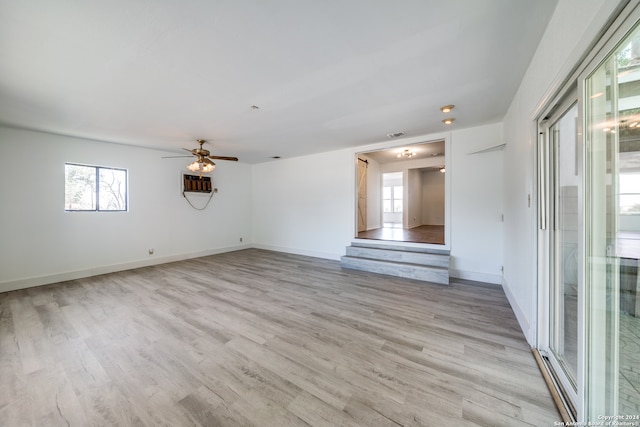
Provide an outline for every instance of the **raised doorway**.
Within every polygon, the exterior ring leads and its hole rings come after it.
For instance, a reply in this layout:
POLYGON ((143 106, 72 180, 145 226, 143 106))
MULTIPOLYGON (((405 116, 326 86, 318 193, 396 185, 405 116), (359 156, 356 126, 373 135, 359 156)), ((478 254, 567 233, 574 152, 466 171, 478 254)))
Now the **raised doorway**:
POLYGON ((355 237, 361 239, 446 245, 446 191, 445 140, 439 140, 387 149, 358 153, 358 170, 361 163, 366 163, 366 183, 361 182, 362 173, 358 172, 358 229, 355 237), (366 189, 366 197, 362 197, 361 192, 362 188, 366 189), (362 224, 362 218, 366 218, 366 224, 362 224))

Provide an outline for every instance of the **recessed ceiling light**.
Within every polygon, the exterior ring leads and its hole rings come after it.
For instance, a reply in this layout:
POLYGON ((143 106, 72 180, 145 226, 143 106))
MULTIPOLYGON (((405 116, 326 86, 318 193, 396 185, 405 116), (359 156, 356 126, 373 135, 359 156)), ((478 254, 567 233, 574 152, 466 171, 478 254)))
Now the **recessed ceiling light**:
POLYGON ((455 118, 446 118, 448 119, 443 119, 442 122, 447 125, 448 125, 452 124, 455 120, 455 118))
POLYGON ((453 105, 448 105, 441 107, 441 111, 444 113, 447 113, 453 110, 455 106, 453 105))
POLYGON ((251 104, 250 109, 254 110, 258 110, 260 107, 256 105, 252 105, 251 104))
POLYGON ((280 156, 273 156, 270 158, 275 159, 279 159, 282 157, 280 156))
POLYGON ((405 134, 404 132, 398 132, 394 133, 391 133, 386 135, 390 138, 396 138, 402 136, 406 135, 405 134))

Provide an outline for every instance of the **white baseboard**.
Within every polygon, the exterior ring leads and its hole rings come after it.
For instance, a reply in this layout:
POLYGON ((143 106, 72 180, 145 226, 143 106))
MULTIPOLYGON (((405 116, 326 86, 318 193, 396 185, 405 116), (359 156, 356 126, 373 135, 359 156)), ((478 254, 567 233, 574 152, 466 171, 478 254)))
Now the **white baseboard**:
POLYGON ((283 247, 269 245, 255 244, 253 246, 254 248, 272 251, 300 255, 313 257, 334 260, 339 260, 343 254, 339 254, 324 252, 304 250, 295 248, 283 247))
POLYGON ((160 257, 153 257, 146 259, 123 263, 95 267, 87 269, 65 272, 10 281, 0 282, 0 293, 23 289, 71 280, 79 279, 104 274, 144 267, 178 261, 212 255, 244 249, 252 248, 252 244, 245 244, 236 246, 220 248, 203 251, 160 257))
POLYGON ((531 347, 535 347, 535 333, 530 330, 530 324, 524 312, 521 308, 517 303, 506 281, 503 276, 502 287, 505 294, 515 315, 521 329, 527 341, 531 347))
POLYGON ((450 269, 449 273, 450 277, 461 279, 477 281, 487 283, 498 284, 502 284, 502 276, 500 275, 468 271, 452 269, 450 269))

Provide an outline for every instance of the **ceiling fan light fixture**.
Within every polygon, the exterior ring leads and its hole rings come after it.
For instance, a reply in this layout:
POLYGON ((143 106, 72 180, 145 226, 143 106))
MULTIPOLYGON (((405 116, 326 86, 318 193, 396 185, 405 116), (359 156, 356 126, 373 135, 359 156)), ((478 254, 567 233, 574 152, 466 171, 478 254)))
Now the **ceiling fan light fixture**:
POLYGON ((440 108, 443 113, 448 113, 453 110, 455 106, 451 104, 452 105, 446 105, 440 108))
POLYGON ((216 159, 230 161, 238 161, 238 157, 224 156, 214 156, 210 155, 210 151, 203 148, 203 144, 207 141, 199 139, 197 141, 199 145, 199 148, 193 149, 189 149, 183 148, 184 150, 190 152, 197 159, 186 166, 189 171, 195 172, 199 172, 201 178, 203 173, 208 173, 213 172, 216 167, 215 163, 210 159, 216 159))
POLYGON ((414 157, 417 153, 408 149, 404 149, 403 151, 397 154, 397 158, 410 158, 414 157))
POLYGON ((193 172, 208 173, 212 172, 215 168, 215 163, 207 159, 202 160, 197 160, 187 165, 187 169, 193 172))

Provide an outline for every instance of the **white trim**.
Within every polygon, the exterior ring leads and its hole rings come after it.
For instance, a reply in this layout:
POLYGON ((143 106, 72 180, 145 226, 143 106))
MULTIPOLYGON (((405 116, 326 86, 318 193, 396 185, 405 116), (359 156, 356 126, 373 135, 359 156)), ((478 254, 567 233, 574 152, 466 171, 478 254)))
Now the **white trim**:
POLYGON ((518 304, 516 299, 513 295, 506 281, 503 276, 502 281, 502 287, 505 294, 509 302, 518 322, 523 333, 525 337, 530 346, 535 347, 535 339, 536 331, 531 329, 529 322, 523 310, 518 304))
POLYGON ((431 249, 443 251, 450 251, 445 245, 424 243, 411 242, 384 240, 371 239, 353 238, 352 242, 364 243, 385 245, 386 246, 412 247, 416 248, 431 249))
POLYGON ((485 283, 498 284, 498 285, 502 284, 502 275, 469 271, 450 269, 449 273, 450 277, 461 279, 468 280, 476 281, 485 283))
MULTIPOLYGON (((412 145, 440 141, 451 140, 451 132, 444 132, 442 133, 429 134, 418 136, 402 138, 381 142, 355 147, 353 149, 354 155, 365 154, 368 152, 390 149, 412 145)), ((446 150, 445 152, 445 158, 446 156, 446 150)))
POLYGON ((116 264, 106 265, 80 270, 33 277, 11 281, 0 282, 0 293, 8 292, 23 289, 66 281, 80 279, 105 274, 139 268, 179 261, 207 256, 239 250, 251 248, 252 244, 246 244, 195 252, 154 258, 116 264))

